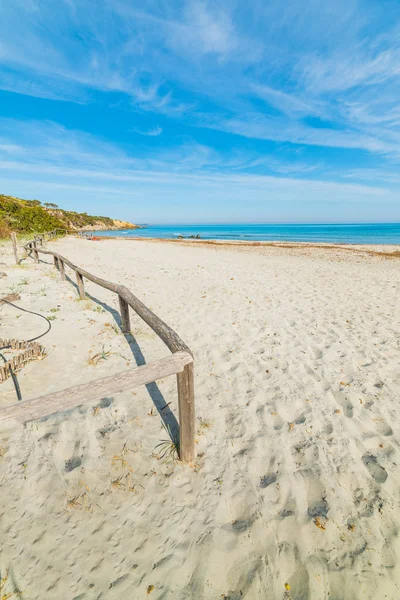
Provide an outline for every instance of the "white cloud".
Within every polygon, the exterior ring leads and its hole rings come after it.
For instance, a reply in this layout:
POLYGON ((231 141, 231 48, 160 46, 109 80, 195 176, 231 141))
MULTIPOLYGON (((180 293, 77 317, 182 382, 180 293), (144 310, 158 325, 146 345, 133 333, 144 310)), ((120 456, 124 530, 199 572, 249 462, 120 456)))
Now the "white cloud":
MULTIPOLYGON (((267 140, 300 146, 339 148, 363 150, 397 162, 400 157, 400 112, 398 102, 400 71, 400 31, 394 11, 388 24, 388 7, 361 0, 338 0, 324 4, 317 0, 308 0, 302 3, 262 2, 255 1, 246 5, 228 0, 148 3, 139 11, 130 0, 101 0, 82 4, 74 0, 57 3, 40 3, 15 0, 2 6, 2 38, 0 42, 0 88, 47 98, 86 103, 94 102, 102 92, 101 102, 108 102, 107 92, 118 92, 126 98, 124 108, 161 114, 187 125, 230 133, 252 141, 267 140)), ((180 169, 231 167, 263 163, 259 156, 244 158, 227 153, 223 160, 200 143, 188 157, 179 154, 180 169)), ((161 135, 160 126, 147 130, 137 129, 143 135, 161 135)), ((55 144, 56 160, 63 161, 66 154, 55 144)), ((298 167, 297 172, 314 172, 315 164, 298 167)), ((157 157, 146 162, 154 166, 161 159, 157 157)), ((237 147, 246 142, 238 140, 231 144, 237 147)), ((164 134, 160 141, 168 143, 169 136, 164 134)))
POLYGON ((154 126, 156 127, 151 128, 146 131, 141 130, 136 128, 136 129, 132 130, 141 135, 153 137, 157 137, 158 136, 163 132, 163 128, 159 126, 154 126))
POLYGON ((248 169, 261 164, 267 165, 276 172, 284 174, 299 173, 303 175, 313 172, 323 166, 319 164, 312 166, 300 162, 287 164, 272 157, 255 157, 242 153, 233 154, 229 157, 223 156, 210 147, 187 140, 180 146, 174 149, 163 149, 147 158, 129 155, 112 144, 104 142, 89 134, 77 131, 71 131, 52 122, 21 122, 10 119, 0 119, 0 169, 5 173, 17 172, 31 182, 38 178, 41 182, 46 175, 48 185, 87 185, 76 181, 119 182, 122 190, 136 181, 155 186, 162 185, 170 187, 188 185, 198 188, 210 186, 222 187, 226 184, 262 190, 268 189, 277 191, 300 190, 304 192, 310 185, 314 191, 336 191, 339 196, 351 197, 359 203, 367 196, 387 196, 390 192, 378 186, 365 186, 350 184, 243 173, 237 173, 241 169, 248 169), (18 132, 17 144, 9 144, 9 138, 18 132))
POLYGON ((0 188, 3 193, 54 202, 66 208, 104 213, 119 218, 142 222, 175 222, 178 214, 181 222, 202 222, 208 214, 217 222, 254 220, 256 214, 258 221, 329 221, 380 220, 384 211, 386 220, 395 220, 399 213, 398 194, 377 184, 363 185, 357 183, 316 180, 316 172, 324 165, 314 164, 315 168, 299 161, 287 164, 273 157, 255 157, 242 152, 225 156, 207 146, 188 140, 175 149, 162 149, 149 157, 135 156, 86 133, 68 130, 53 123, 26 123, 2 119, 0 125, 0 188), (264 166, 281 176, 242 172, 260 166, 264 166), (18 135, 13 144, 8 142, 16 131, 18 135))

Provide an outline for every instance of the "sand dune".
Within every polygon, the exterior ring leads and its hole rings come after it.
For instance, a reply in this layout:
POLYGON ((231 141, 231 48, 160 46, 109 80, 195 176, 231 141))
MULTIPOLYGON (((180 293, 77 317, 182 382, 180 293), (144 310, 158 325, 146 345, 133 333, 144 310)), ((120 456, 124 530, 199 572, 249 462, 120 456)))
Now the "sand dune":
MULTIPOLYGON (((332 249, 257 247, 244 248, 116 240, 93 242, 71 238, 56 242, 51 246, 89 271, 125 285, 176 330, 194 352, 197 419, 197 460, 191 467, 157 459, 157 445, 168 437, 159 414, 173 431, 178 408, 174 378, 36 423, 0 435, 0 564, 4 594, 21 591, 21 599, 77 599, 233 600, 248 599, 337 600, 400 599, 400 461, 399 260, 332 249)), ((30 364, 18 375, 24 400, 168 355, 162 343, 137 317, 132 319, 135 341, 128 342, 118 329, 117 298, 88 282, 89 300, 78 302, 73 284, 60 282, 50 263, 15 268, 8 250, 4 252, 8 277, 0 280, 1 292, 19 290, 21 306, 54 317, 50 333, 42 340, 49 354, 45 360, 30 364)), ((31 337, 43 330, 43 322, 3 304, 0 308, 0 337, 31 337)), ((0 385, 0 407, 16 400, 11 379, 0 385)))

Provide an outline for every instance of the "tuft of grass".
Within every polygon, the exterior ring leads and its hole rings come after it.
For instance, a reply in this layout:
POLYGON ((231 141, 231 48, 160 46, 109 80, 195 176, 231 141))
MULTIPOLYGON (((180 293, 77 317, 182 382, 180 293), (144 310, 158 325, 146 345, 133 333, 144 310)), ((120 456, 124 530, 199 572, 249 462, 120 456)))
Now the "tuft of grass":
POLYGON ((116 324, 112 324, 108 322, 107 321, 104 325, 104 326, 106 329, 106 331, 110 329, 112 329, 116 335, 122 335, 122 331, 118 328, 116 324))
POLYGON ((43 287, 39 289, 35 294, 36 295, 40 296, 44 297, 42 296, 47 296, 46 290, 47 288, 45 287, 43 287))
POLYGON ((54 280, 58 280, 59 278, 59 272, 55 269, 47 272, 46 273, 47 276, 54 280))
POLYGON ((129 472, 124 475, 122 475, 111 481, 111 489, 118 490, 127 490, 131 492, 136 492, 136 485, 132 478, 131 474, 129 472))
POLYGON ((121 452, 119 454, 115 454, 112 459, 111 463, 112 467, 117 467, 121 469, 126 469, 129 471, 133 471, 133 467, 130 464, 126 459, 127 454, 135 452, 130 448, 125 443, 122 448, 121 452))
POLYGON ((93 503, 90 498, 89 495, 91 491, 85 482, 81 480, 78 483, 78 488, 73 495, 67 496, 66 503, 66 510, 74 509, 79 510, 85 510, 89 511, 93 508, 93 503))
POLYGON ((96 366, 101 360, 107 360, 111 356, 111 352, 109 351, 105 351, 104 348, 104 344, 101 352, 99 352, 92 356, 90 350, 89 353, 88 364, 92 366, 96 366))
POLYGON ((11 294, 16 294, 20 293, 21 289, 21 288, 20 284, 14 283, 8 288, 8 292, 11 294))
POLYGON ((161 460, 165 462, 171 461, 174 462, 179 460, 180 447, 179 442, 172 434, 169 426, 166 426, 163 422, 163 426, 168 435, 169 435, 170 439, 161 440, 161 442, 155 446, 153 453, 157 460, 161 460))
POLYGON ((28 285, 29 282, 27 278, 22 278, 19 282, 18 286, 19 285, 21 286, 24 285, 28 285))

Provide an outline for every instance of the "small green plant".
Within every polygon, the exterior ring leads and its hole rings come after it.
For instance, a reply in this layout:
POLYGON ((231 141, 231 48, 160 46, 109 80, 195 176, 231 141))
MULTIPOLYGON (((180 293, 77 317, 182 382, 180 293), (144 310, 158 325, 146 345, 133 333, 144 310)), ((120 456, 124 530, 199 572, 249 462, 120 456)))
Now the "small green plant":
POLYGON ((52 321, 56 320, 56 316, 55 315, 51 315, 47 317, 47 320, 52 321))
POLYGON ((11 294, 15 294, 21 292, 20 285, 15 283, 8 288, 8 292, 11 294))
POLYGON ((110 357, 111 353, 110 351, 105 351, 104 348, 104 344, 101 352, 99 352, 92 356, 90 351, 89 354, 88 364, 92 366, 96 366, 101 360, 106 360, 110 357))
POLYGON ((161 440, 161 442, 155 447, 153 452, 156 452, 155 457, 159 460, 166 462, 170 460, 173 462, 179 460, 180 446, 178 440, 174 438, 171 431, 169 426, 166 426, 163 422, 163 426, 170 439, 166 440, 161 440))
POLYGON ((28 279, 26 278, 22 278, 19 283, 18 285, 22 286, 23 285, 28 285, 28 279))
POLYGON ((50 309, 50 312, 55 313, 55 312, 59 312, 60 310, 60 308, 54 308, 50 309))

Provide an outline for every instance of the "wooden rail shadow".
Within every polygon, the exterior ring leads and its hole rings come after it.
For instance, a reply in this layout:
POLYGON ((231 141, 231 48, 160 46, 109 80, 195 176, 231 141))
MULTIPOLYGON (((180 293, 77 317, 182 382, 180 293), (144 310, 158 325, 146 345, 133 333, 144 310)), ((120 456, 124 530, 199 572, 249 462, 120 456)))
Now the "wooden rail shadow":
MULTIPOLYGON (((179 436, 180 430, 178 422, 174 414, 170 408, 156 382, 152 382, 145 385, 154 405, 171 437, 171 441, 175 443, 179 443, 179 436)), ((117 310, 113 308, 109 305, 90 294, 86 290, 86 297, 95 303, 109 313, 110 313, 125 339, 137 366, 143 366, 147 364, 143 353, 137 341, 132 333, 125 333, 122 328, 122 322, 121 317, 117 310)), ((66 274, 66 281, 74 287, 79 298, 79 292, 78 285, 66 274)), ((45 263, 51 265, 46 261, 40 261, 45 263)))

